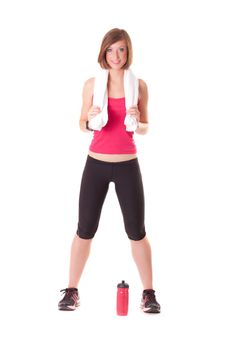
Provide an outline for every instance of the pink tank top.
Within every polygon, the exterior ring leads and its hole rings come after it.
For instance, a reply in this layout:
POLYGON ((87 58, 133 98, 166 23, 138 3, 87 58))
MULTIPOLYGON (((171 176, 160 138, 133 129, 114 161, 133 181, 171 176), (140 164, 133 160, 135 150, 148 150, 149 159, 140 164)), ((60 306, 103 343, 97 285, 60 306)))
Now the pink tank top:
POLYGON ((108 98, 108 121, 105 127, 104 127, 99 131, 94 131, 93 138, 89 148, 93 152, 105 154, 134 154, 137 152, 135 143, 133 137, 134 132, 130 132, 126 131, 126 127, 124 124, 125 114, 126 116, 125 98, 108 98))

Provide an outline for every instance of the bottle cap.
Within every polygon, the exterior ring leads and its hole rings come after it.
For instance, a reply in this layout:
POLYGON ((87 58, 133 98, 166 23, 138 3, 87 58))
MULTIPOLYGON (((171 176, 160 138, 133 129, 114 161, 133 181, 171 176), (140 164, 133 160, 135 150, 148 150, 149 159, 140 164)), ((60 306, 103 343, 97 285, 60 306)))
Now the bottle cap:
POLYGON ((129 285, 126 283, 125 282, 123 279, 122 282, 117 285, 117 288, 129 288, 129 285))

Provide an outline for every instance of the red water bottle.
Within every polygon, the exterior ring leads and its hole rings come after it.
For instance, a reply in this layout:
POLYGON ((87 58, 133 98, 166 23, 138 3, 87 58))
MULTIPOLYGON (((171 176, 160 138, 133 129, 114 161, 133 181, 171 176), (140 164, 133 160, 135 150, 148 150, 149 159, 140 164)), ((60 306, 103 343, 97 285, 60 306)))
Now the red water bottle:
POLYGON ((129 285, 123 280, 122 282, 117 285, 117 315, 121 316, 125 316, 128 314, 128 310, 129 292, 128 294, 129 289, 129 285))

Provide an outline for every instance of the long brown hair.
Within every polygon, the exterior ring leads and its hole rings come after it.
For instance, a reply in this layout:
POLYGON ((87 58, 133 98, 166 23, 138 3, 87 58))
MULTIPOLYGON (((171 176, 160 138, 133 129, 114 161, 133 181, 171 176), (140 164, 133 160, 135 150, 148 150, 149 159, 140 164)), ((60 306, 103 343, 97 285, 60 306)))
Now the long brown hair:
POLYGON ((107 62, 106 59, 106 51, 110 46, 116 42, 121 40, 125 40, 127 48, 127 60, 123 67, 122 68, 127 70, 132 63, 133 54, 132 47, 132 43, 129 35, 126 31, 122 29, 114 28, 107 32, 104 37, 102 41, 100 50, 98 58, 98 62, 102 68, 107 69, 111 68, 110 67, 107 62))

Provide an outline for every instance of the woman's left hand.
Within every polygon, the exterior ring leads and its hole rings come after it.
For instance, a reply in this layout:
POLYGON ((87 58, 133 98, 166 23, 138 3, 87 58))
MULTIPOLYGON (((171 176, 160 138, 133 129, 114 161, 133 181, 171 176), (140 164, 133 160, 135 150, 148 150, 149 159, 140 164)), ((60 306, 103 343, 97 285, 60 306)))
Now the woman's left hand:
POLYGON ((136 119, 139 123, 140 119, 140 112, 136 106, 133 106, 127 110, 127 114, 131 115, 132 117, 136 118, 136 119))

